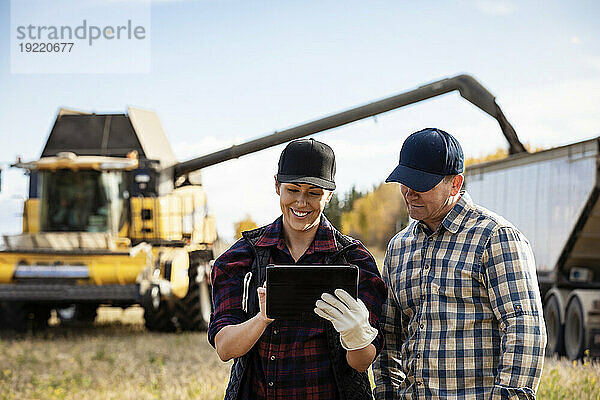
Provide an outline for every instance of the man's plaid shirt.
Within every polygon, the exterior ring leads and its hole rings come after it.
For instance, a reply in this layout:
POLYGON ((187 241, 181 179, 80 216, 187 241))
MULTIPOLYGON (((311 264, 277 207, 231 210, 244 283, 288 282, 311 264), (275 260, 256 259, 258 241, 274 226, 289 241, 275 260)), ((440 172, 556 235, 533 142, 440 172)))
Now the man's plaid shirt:
MULTIPOLYGON (((330 322, 315 315, 299 320, 276 320, 269 325, 251 351, 249 367, 240 390, 240 399, 338 399, 324 326, 330 322)), ((214 347, 214 337, 224 326, 243 323, 246 319, 242 311, 242 287, 245 274, 250 271, 253 255, 252 249, 246 240, 241 239, 215 261, 212 274, 214 312, 208 329, 208 340, 214 347)), ((296 264, 284 242, 281 216, 269 226, 256 245, 270 248, 272 264, 302 265, 323 264, 325 257, 339 250, 336 246, 333 225, 322 215, 315 239, 296 264)), ((381 308, 386 296, 386 289, 372 255, 360 242, 356 241, 357 247, 345 253, 347 263, 359 266, 359 297, 370 311, 369 322, 378 329, 381 308)), ((383 346, 381 331, 373 342, 378 353, 383 346)))
POLYGON ((383 307, 380 325, 384 329, 385 347, 374 364, 377 399, 409 398, 414 399, 534 399, 543 365, 546 335, 533 255, 528 241, 515 227, 499 216, 474 204, 465 192, 434 233, 429 231, 423 223, 415 221, 393 238, 388 246, 382 275, 388 287, 388 299, 383 307))

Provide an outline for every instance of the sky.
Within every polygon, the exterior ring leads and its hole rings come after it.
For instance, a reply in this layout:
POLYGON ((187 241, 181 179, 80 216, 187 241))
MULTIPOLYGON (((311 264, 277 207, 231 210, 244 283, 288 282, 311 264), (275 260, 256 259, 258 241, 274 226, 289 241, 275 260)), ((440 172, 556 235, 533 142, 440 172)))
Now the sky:
MULTIPOLYGON (((21 231, 22 200, 27 197, 27 180, 22 171, 8 166, 19 156, 26 160, 38 159, 60 107, 96 112, 125 112, 129 105, 157 112, 175 155, 182 161, 429 83, 467 72, 491 91, 523 143, 545 147, 564 145, 600 135, 600 3, 593 1, 391 1, 301 1, 165 0, 148 3, 142 0, 62 1, 51 15, 38 0, 0 0, 0 163, 3 169, 0 199, 0 232, 6 235, 21 231), (100 40, 87 56, 71 64, 61 73, 50 72, 51 58, 39 57, 29 66, 42 72, 21 73, 11 65, 11 44, 17 32, 11 25, 11 13, 39 24, 63 22, 61 15, 115 18, 124 7, 147 24, 147 47, 109 51, 100 40), (78 12, 56 13, 71 4, 78 12), (124 73, 131 64, 140 68, 124 73), (77 71, 94 66, 94 72, 77 71)), ((481 156, 507 144, 496 121, 454 92, 369 119, 312 136, 331 145, 337 155, 337 193, 342 194, 354 185, 364 191, 382 182, 395 167, 403 140, 411 133, 426 127, 439 127, 459 138, 467 157, 481 156)), ((202 170, 211 215, 216 217, 219 234, 227 240, 233 235, 233 224, 248 215, 260 224, 267 224, 281 214, 273 180, 282 145, 202 170)), ((77 24, 81 19, 72 16, 68 23, 77 24)))

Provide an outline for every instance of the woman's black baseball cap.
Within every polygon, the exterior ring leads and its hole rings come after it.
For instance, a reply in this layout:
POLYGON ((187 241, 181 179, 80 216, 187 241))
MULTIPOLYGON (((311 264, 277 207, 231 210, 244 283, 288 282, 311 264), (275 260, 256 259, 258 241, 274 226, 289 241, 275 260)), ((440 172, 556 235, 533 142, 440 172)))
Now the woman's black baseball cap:
POLYGON ((326 144, 310 138, 297 140, 290 142, 282 152, 278 164, 278 172, 276 178, 279 182, 286 183, 301 183, 310 184, 328 190, 334 190, 336 186, 334 181, 336 169, 335 156, 333 150, 326 144))
POLYGON ((399 164, 389 176, 385 182, 398 182, 418 192, 427 192, 440 183, 445 176, 464 173, 464 157, 462 148, 458 140, 448 133, 442 130, 434 128, 427 128, 410 135, 405 141, 400 152, 399 164))

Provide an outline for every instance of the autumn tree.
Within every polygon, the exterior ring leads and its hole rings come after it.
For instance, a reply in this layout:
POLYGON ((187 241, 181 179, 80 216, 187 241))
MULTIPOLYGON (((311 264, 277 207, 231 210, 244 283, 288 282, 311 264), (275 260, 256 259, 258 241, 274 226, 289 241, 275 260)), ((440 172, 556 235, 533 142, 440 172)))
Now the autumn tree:
MULTIPOLYGON (((504 159, 509 156, 508 150, 500 147, 493 152, 479 157, 468 157, 465 161, 465 166, 468 167, 471 165, 486 162, 504 159)), ((532 147, 529 143, 525 143, 524 146, 528 152, 532 153, 540 151, 547 149, 540 146, 532 147)))
POLYGON ((342 211, 345 212, 352 210, 355 201, 363 197, 366 193, 362 193, 361 191, 357 190, 355 186, 353 185, 350 191, 348 191, 345 195, 344 200, 342 206, 342 211))
POLYGON ((245 231, 254 229, 258 227, 258 226, 252 218, 248 215, 246 215, 244 219, 235 223, 234 222, 235 235, 235 239, 238 239, 242 237, 242 232, 245 231))
POLYGON ((468 157, 465 161, 465 167, 475 164, 496 160, 505 159, 508 155, 508 151, 503 148, 497 148, 495 152, 485 155, 478 157, 468 157))
POLYGON ((393 235, 407 225, 408 221, 408 217, 405 204, 400 193, 400 185, 382 183, 370 192, 354 201, 352 209, 342 213, 341 224, 341 231, 344 233, 359 239, 368 246, 373 246, 381 248, 385 248, 393 235))
POLYGON ((353 186, 352 186, 351 190, 345 193, 342 200, 335 191, 324 211, 324 213, 330 222, 338 229, 340 229, 342 221, 342 213, 351 211, 356 200, 365 195, 353 186))

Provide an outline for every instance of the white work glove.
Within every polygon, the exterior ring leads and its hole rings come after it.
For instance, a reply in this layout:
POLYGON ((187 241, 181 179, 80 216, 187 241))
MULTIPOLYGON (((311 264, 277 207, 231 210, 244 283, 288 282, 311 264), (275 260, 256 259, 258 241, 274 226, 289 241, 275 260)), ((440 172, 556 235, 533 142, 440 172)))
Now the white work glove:
POLYGON ((367 346, 374 340, 378 333, 378 330, 372 327, 369 322, 369 311, 360 299, 356 300, 352 296, 342 289, 336 289, 334 292, 336 296, 327 293, 323 293, 320 300, 316 301, 316 307, 314 311, 317 315, 332 322, 333 326, 340 335, 340 340, 343 348, 347 350, 356 350, 361 349, 367 346))

